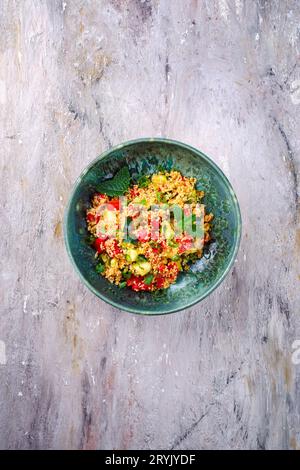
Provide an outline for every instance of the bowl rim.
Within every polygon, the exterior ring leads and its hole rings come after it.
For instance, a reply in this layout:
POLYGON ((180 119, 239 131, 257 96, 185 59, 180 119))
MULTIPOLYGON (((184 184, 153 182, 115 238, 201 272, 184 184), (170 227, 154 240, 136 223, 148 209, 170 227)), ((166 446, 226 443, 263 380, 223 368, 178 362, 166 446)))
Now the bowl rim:
POLYGON ((236 259, 240 244, 242 228, 242 221, 239 203, 236 195, 230 182, 218 165, 209 157, 200 150, 188 144, 172 139, 160 137, 145 137, 127 141, 109 148, 94 159, 85 167, 73 185, 64 213, 63 225, 64 239, 65 244, 68 255, 74 268, 82 282, 86 286, 99 298, 109 304, 121 310, 140 315, 150 316, 165 315, 188 309, 206 298, 221 284, 231 269, 236 259), (70 212, 70 207, 76 191, 82 179, 89 170, 98 162, 106 157, 111 153, 122 148, 137 144, 137 143, 146 143, 153 142, 164 143, 178 146, 191 151, 199 156, 212 166, 221 178, 229 190, 234 203, 234 208, 236 212, 237 224, 235 235, 235 245, 231 255, 230 261, 221 276, 212 285, 209 289, 193 300, 182 307, 171 308, 167 308, 167 305, 159 308, 155 312, 150 310, 143 310, 139 308, 129 307, 124 307, 122 304, 108 298, 91 285, 89 281, 85 278, 78 267, 70 247, 68 236, 68 220, 70 212))

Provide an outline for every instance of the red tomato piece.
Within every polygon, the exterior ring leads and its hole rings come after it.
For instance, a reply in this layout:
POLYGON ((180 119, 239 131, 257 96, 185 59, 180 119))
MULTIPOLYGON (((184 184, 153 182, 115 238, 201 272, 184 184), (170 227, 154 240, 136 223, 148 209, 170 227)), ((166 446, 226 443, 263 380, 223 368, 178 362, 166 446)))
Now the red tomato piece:
POLYGON ((118 198, 117 198, 110 200, 108 203, 108 210, 119 210, 120 208, 120 202, 118 198))
POLYGON ((99 222, 100 218, 101 217, 97 214, 95 214, 95 215, 89 212, 89 214, 88 212, 86 218, 88 222, 93 222, 97 224, 99 222))
POLYGON ((157 276, 155 281, 156 285, 156 286, 158 289, 163 288, 164 284, 164 278, 160 276, 157 276))
POLYGON ((143 291, 141 290, 147 291, 151 290, 151 286, 144 283, 144 277, 142 276, 136 276, 132 275, 130 279, 127 280, 127 286, 131 287, 134 291, 143 291))
POLYGON ((88 212, 86 217, 87 221, 92 222, 96 221, 95 220, 95 218, 94 214, 93 214, 89 212, 88 212))
POLYGON ((94 246, 98 253, 100 254, 104 252, 105 250, 105 243, 103 239, 99 238, 97 238, 94 243, 94 246))

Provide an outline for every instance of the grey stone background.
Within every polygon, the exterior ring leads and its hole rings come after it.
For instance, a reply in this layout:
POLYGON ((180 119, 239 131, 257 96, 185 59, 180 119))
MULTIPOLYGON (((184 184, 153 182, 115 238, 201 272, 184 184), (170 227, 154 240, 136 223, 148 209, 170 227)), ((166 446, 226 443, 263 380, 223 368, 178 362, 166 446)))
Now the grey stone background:
POLYGON ((300 366, 292 362, 293 342, 300 339, 300 279, 299 176, 300 154, 300 0, 101 0, 97 1, 45 0, 0 0, 1 237, 0 396, 0 447, 23 449, 110 449, 197 449, 220 448, 247 449, 300 448, 300 366), (141 136, 166 136, 192 144, 210 155, 230 179, 241 203, 244 235, 236 264, 224 283, 205 301, 186 311, 161 318, 141 317, 122 312, 100 301, 81 284, 67 257, 62 236, 62 216, 73 182, 86 165, 109 146, 141 136))

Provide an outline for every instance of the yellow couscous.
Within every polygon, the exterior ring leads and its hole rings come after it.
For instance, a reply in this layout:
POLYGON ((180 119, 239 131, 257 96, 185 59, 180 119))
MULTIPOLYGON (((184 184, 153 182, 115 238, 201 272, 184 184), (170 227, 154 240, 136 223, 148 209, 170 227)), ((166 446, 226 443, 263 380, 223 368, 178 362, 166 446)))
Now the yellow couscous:
POLYGON ((202 257, 204 244, 210 241, 211 221, 214 215, 206 213, 202 200, 205 192, 195 189, 196 179, 183 176, 178 170, 168 172, 161 172, 141 178, 138 184, 131 185, 121 198, 111 197, 104 193, 94 193, 91 204, 87 211, 86 218, 93 245, 98 262, 96 269, 99 274, 120 287, 128 287, 136 291, 153 291, 167 288, 175 282, 180 271, 189 269, 190 263, 202 257), (196 221, 201 223, 200 238, 195 237, 193 231, 196 221), (187 220, 190 224, 188 231, 187 220))

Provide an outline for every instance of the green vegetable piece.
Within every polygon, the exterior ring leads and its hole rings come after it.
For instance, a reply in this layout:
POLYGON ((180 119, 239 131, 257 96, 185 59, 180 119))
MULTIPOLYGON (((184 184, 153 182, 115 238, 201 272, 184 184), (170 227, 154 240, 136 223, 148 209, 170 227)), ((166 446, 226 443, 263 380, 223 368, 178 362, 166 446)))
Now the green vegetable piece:
POLYGON ((147 187, 150 183, 149 177, 144 175, 144 176, 141 177, 138 181, 138 183, 139 187, 143 188, 147 187))
POLYGON ((151 271, 151 263, 147 261, 143 261, 143 262, 133 264, 132 267, 133 273, 140 276, 144 276, 147 274, 151 271))
POLYGON ((177 248, 179 246, 178 243, 172 240, 168 240, 168 246, 175 248, 177 248))
POLYGON ((131 277, 131 273, 130 272, 126 272, 122 271, 122 277, 126 280, 127 280, 131 277))
POLYGON ((116 174, 114 177, 108 180, 105 180, 98 185, 97 191, 103 194, 103 193, 111 197, 120 196, 124 195, 124 193, 128 190, 130 183, 130 175, 128 167, 122 167, 116 174))
POLYGON ((127 284, 126 281, 121 282, 119 284, 119 288, 125 288, 127 284))
POLYGON ((146 277, 145 275, 144 282, 146 285, 150 285, 153 280, 154 277, 153 274, 148 274, 146 277))
POLYGON ((100 274, 105 270, 105 268, 103 264, 102 263, 98 263, 95 268, 96 272, 100 274))
POLYGON ((133 262, 138 258, 138 254, 136 250, 132 248, 128 248, 130 249, 127 249, 127 252, 125 256, 127 261, 129 262, 133 262))

